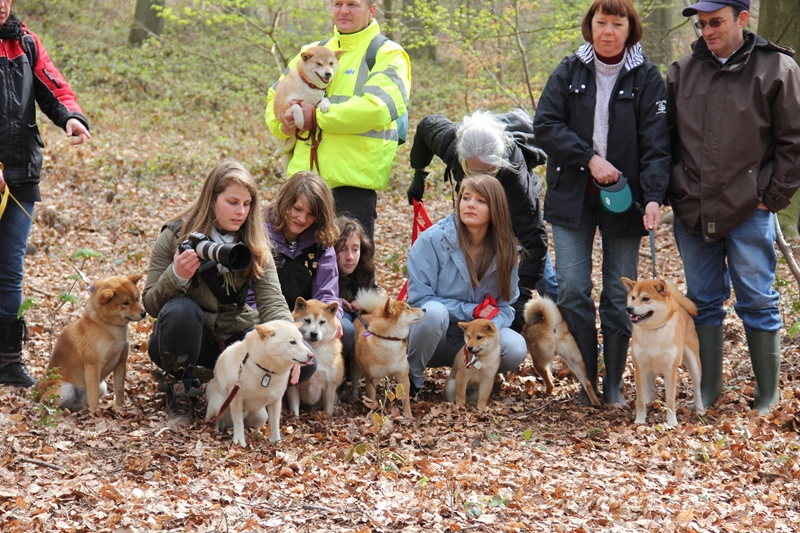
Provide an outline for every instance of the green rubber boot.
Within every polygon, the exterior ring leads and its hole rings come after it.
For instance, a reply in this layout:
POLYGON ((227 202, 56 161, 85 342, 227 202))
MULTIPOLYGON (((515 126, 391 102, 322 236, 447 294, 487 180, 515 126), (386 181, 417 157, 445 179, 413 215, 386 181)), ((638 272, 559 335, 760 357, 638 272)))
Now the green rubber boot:
POLYGON ((723 382, 723 326, 696 326, 699 343, 699 355, 702 367, 701 392, 703 405, 707 408, 713 405, 721 394, 723 382))
POLYGON ((756 380, 754 391, 755 407, 760 415, 768 414, 771 407, 777 403, 780 398, 778 387, 780 372, 780 361, 781 357, 780 332, 755 331, 746 334, 752 367, 756 380))

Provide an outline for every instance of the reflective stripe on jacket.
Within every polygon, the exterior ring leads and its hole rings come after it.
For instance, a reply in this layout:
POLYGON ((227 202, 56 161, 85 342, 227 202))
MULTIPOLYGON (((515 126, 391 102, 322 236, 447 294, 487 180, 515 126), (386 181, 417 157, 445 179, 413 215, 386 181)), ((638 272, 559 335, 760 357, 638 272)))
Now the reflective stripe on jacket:
MULTIPOLYGON (((322 138, 318 150, 321 177, 333 188, 340 186, 351 186, 376 190, 384 188, 387 184, 398 143, 396 119, 407 111, 410 88, 410 61, 405 51, 395 43, 388 41, 378 50, 375 65, 370 73, 366 63, 366 51, 373 38, 380 33, 378 24, 374 19, 363 31, 346 35, 334 30, 334 36, 324 45, 329 49, 347 51, 339 59, 339 68, 326 92, 332 106, 326 114, 316 110, 317 123, 322 132, 322 138)), ((289 177, 299 171, 310 169, 310 145, 298 141, 288 168, 289 177)), ((281 123, 273 114, 274 85, 268 92, 265 120, 271 132, 280 139, 287 138, 280 130, 281 123)), ((292 69, 299 59, 299 55, 288 64, 292 69)))

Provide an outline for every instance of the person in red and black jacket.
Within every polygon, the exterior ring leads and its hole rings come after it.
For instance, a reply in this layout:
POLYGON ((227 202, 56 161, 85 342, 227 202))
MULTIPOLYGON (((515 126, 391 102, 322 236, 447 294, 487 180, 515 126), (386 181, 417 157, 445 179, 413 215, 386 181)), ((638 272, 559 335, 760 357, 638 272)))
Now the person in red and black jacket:
POLYGON ((13 0, 0 0, 0 164, 0 194, 7 187, 22 208, 15 202, 8 199, 5 211, 0 215, 0 240, 4 259, 0 263, 0 384, 28 387, 35 383, 21 360, 21 345, 26 328, 23 320, 16 317, 22 301, 22 282, 24 271, 24 259, 32 221, 28 215, 33 215, 34 202, 41 201, 39 186, 44 143, 36 124, 36 104, 58 126, 65 129, 73 145, 80 144, 91 138, 87 121, 70 87, 53 64, 38 37, 27 29, 11 11, 13 0))

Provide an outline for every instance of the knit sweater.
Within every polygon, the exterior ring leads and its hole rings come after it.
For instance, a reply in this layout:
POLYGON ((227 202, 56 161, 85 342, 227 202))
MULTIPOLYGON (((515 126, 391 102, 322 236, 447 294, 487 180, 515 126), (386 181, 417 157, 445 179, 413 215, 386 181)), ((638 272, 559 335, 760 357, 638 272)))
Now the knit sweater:
POLYGON ((607 149, 609 125, 609 103, 611 94, 619 74, 625 63, 625 57, 618 63, 614 65, 608 65, 604 63, 595 55, 594 60, 597 90, 595 112, 593 138, 593 146, 598 155, 605 159, 607 153, 607 149))

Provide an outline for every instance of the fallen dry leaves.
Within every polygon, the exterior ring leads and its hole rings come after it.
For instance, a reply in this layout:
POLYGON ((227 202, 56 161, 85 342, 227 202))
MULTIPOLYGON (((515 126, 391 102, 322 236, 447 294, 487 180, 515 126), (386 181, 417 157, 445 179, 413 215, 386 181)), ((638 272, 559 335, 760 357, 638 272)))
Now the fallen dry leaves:
MULTIPOLYGON (((265 431, 249 435, 247 450, 232 445, 230 438, 196 422, 184 435, 164 430, 163 398, 149 374, 151 364, 144 350, 152 326, 148 320, 132 326, 125 410, 116 411, 106 397, 102 418, 82 412, 57 417, 55 428, 39 427, 42 415, 25 391, 0 387, 0 532, 279 531, 283 532, 484 531, 543 531, 566 532, 623 531, 797 531, 800 526, 800 445, 798 438, 800 395, 798 342, 785 336, 781 402, 770 416, 760 417, 750 410, 753 381, 740 322, 733 317, 726 326, 726 389, 720 402, 701 418, 689 410, 691 390, 684 372, 679 391, 679 427, 667 429, 662 405, 649 409, 648 426, 633 425, 633 409, 583 408, 572 402, 579 385, 563 368, 557 370, 557 396, 547 397, 529 365, 498 383, 487 414, 442 402, 443 370, 431 370, 421 401, 413 403, 414 420, 404 420, 392 403, 381 418, 363 404, 342 400, 331 418, 323 413, 303 413, 299 420, 284 414, 281 443, 270 444, 265 431)), ((114 183, 94 181, 83 173, 93 153, 88 149, 68 150, 62 139, 51 139, 43 196, 62 221, 62 231, 33 229, 32 240, 39 250, 26 261, 26 294, 39 300, 27 314, 31 339, 25 357, 36 376, 43 372, 53 336, 82 311, 82 304, 58 308, 58 295, 70 287, 71 268, 63 257, 83 247, 103 253, 105 260, 90 259, 82 268, 90 278, 146 271, 149 252, 164 219, 189 202, 202 175, 165 177, 156 188, 147 187, 123 171, 114 183)), ((401 192, 381 194, 377 239, 380 285, 394 295, 400 289, 411 224, 411 210, 401 192)), ((668 227, 658 230, 658 272, 681 282, 682 270, 668 227)), ((445 191, 433 191, 427 206, 434 221, 452 209, 445 191)), ((641 276, 650 276, 649 247, 643 240, 641 276)), ((84 302, 89 288, 79 282, 72 291, 84 302)), ((632 401, 635 392, 629 371, 626 392, 632 401)))

